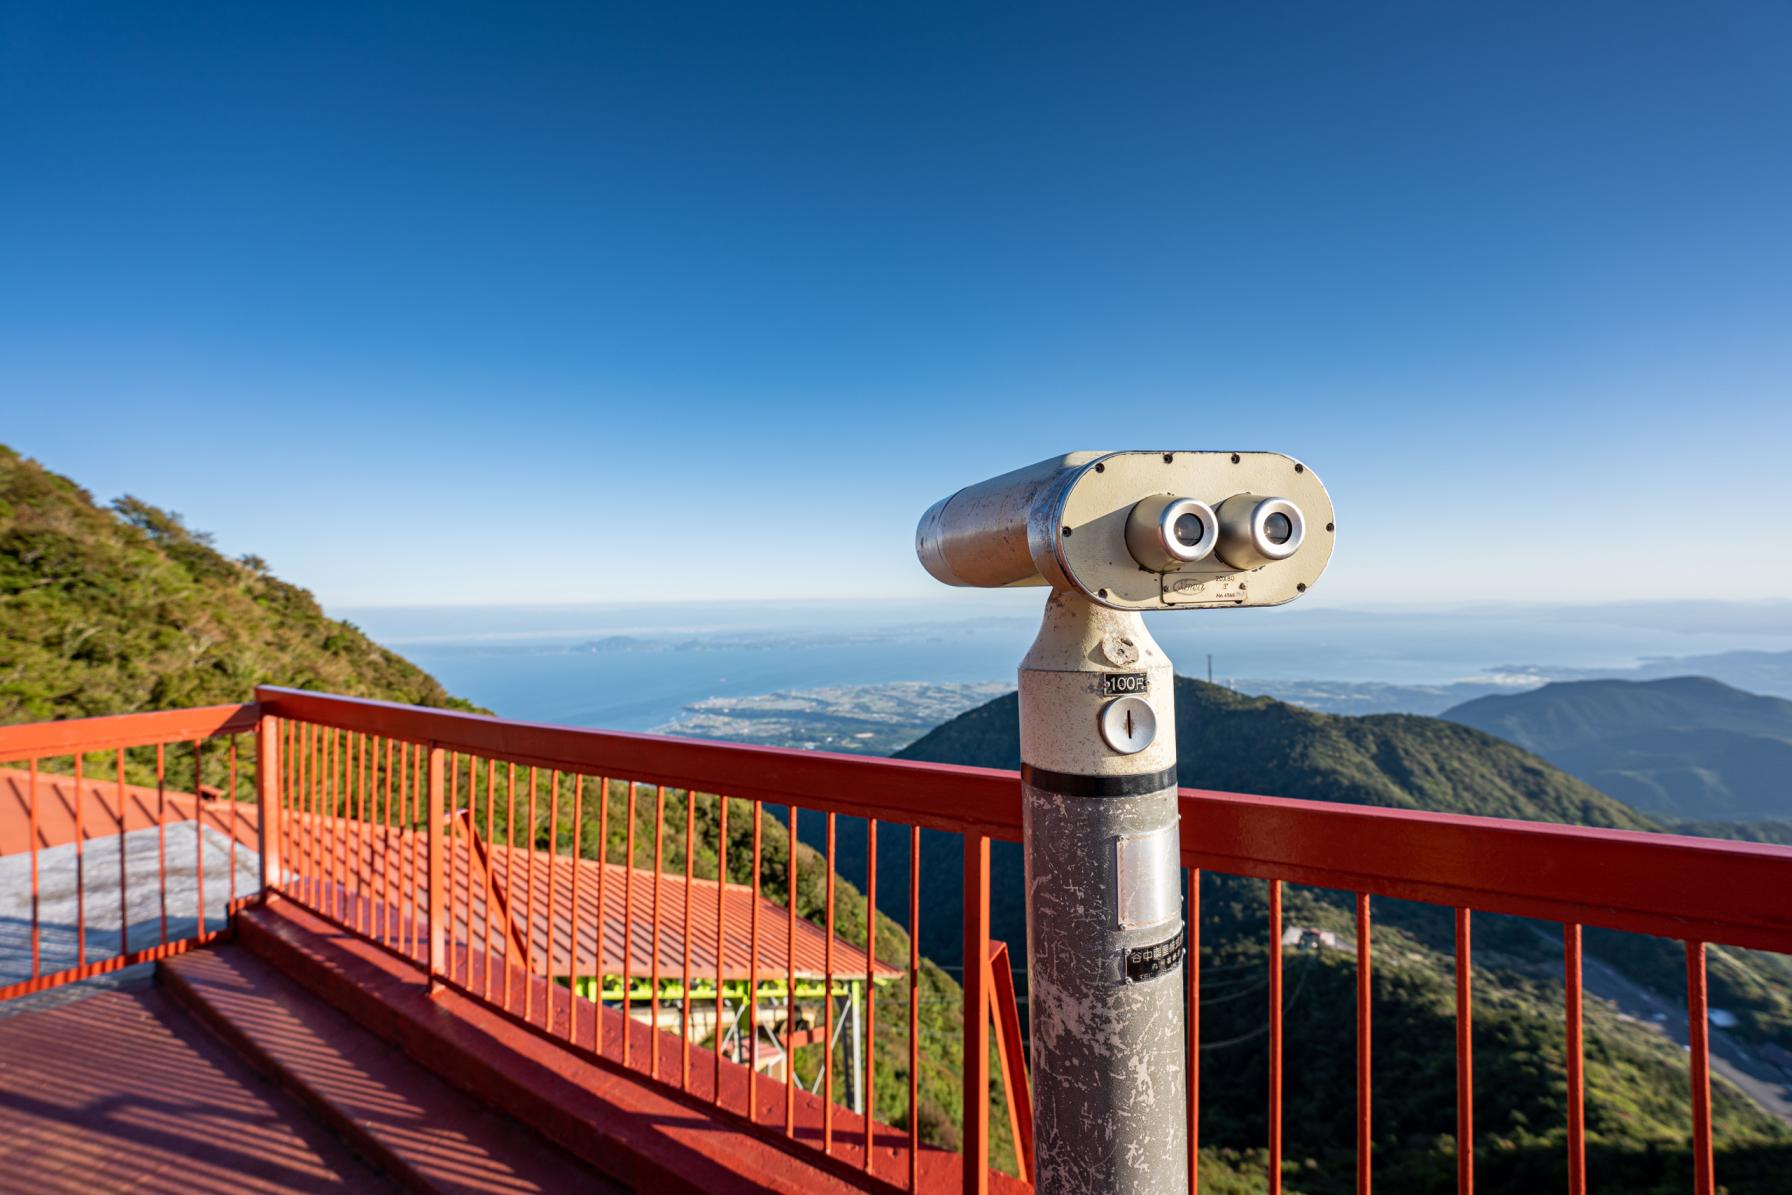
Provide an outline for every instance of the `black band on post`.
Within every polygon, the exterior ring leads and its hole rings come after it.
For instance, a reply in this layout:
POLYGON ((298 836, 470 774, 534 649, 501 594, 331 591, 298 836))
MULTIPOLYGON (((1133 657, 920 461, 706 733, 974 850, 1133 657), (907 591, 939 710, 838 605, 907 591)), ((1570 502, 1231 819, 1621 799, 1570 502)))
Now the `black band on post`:
POLYGON ((1057 772, 1023 763, 1020 770, 1023 783, 1035 788, 1066 796, 1096 798, 1139 796, 1178 786, 1177 769, 1173 766, 1155 773, 1102 776, 1057 772))

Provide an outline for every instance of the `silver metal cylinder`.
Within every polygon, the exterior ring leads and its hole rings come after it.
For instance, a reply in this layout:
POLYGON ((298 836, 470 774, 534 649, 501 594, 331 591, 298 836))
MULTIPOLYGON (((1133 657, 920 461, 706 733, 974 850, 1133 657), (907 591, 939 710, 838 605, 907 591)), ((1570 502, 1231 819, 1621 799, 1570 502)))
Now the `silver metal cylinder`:
POLYGON ((1230 497, 1217 508, 1219 527, 1217 553, 1222 560, 1238 569, 1252 569, 1267 563, 1289 559, 1302 545, 1305 538, 1305 518, 1299 506, 1285 498, 1246 493, 1230 497))
POLYGON ((1217 542, 1218 526, 1215 513, 1207 504, 1193 498, 1162 494, 1146 498, 1137 503, 1128 514, 1125 530, 1125 539, 1130 554, 1141 567, 1158 572, 1164 572, 1206 559, 1212 552, 1217 542))
POLYGON ((1181 903, 1172 667, 1135 613, 1109 609, 1070 592, 1052 592, 1040 631, 1019 672, 1031 1032, 1038 1190, 1046 1195, 1166 1195, 1187 1190, 1183 956, 1186 940, 1181 903))

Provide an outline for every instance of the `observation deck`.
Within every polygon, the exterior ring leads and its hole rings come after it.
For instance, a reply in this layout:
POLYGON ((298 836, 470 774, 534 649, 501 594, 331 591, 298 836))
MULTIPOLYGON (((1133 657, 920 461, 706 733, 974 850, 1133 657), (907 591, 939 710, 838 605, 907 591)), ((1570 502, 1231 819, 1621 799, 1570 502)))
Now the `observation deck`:
MULTIPOLYGON (((267 687, 250 704, 0 727, 0 1158, 11 1181, 33 1189, 260 1190, 908 1190, 1017 1191, 1027 1188, 1033 1134, 1016 976, 1025 950, 991 940, 992 843, 1020 841, 1020 780, 1011 772, 574 729, 267 687), (956 944, 958 984, 923 954, 942 926, 956 944)), ((1476 1040, 1474 926, 1516 917, 1559 942, 1560 1187, 1578 1194, 1599 1183, 1602 1153, 1587 1148, 1587 927, 1677 940, 1684 956, 1685 989, 1669 1034, 1686 1045, 1685 1139, 1647 1144, 1695 1193, 1715 1194, 1713 1091, 1772 1110, 1789 1094, 1711 1027, 1707 945, 1792 953, 1792 848, 1183 789, 1179 799, 1191 947, 1199 947, 1204 872, 1250 880, 1264 895, 1261 1096, 1252 1102, 1267 1190, 1307 1189, 1307 1176, 1288 1173, 1283 1091, 1314 1068, 1350 1071, 1354 1175, 1328 1178, 1365 1194, 1415 1146, 1377 1133, 1375 1095, 1404 1080, 1375 1059, 1379 911, 1400 902, 1441 907, 1453 960, 1456 1187, 1471 1192, 1478 1172, 1511 1175, 1498 1134, 1477 1126, 1504 1093, 1476 1087, 1476 1040), (1331 889, 1343 919, 1328 948, 1349 962, 1350 985, 1306 997, 1350 1001, 1354 1040, 1321 1058, 1288 1053, 1287 952, 1320 933, 1284 935, 1285 885, 1331 889)), ((1204 1073, 1202 951, 1190 948, 1186 970, 1191 1174, 1205 1117, 1231 1110, 1228 1075, 1204 1073)))

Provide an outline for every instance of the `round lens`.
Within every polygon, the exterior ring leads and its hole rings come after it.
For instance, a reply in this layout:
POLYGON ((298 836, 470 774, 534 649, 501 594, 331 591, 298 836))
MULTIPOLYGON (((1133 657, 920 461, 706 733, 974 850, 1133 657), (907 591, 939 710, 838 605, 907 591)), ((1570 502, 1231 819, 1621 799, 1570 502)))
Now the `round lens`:
POLYGON ((1293 526, 1289 516, 1281 513, 1272 513, 1264 522, 1264 536, 1270 543, 1278 545, 1286 544, 1293 536, 1293 526))
POLYGON ((1182 546, 1193 549, 1200 543, 1205 533, 1203 521, 1196 515, 1191 513, 1184 513, 1174 520, 1173 533, 1182 546))

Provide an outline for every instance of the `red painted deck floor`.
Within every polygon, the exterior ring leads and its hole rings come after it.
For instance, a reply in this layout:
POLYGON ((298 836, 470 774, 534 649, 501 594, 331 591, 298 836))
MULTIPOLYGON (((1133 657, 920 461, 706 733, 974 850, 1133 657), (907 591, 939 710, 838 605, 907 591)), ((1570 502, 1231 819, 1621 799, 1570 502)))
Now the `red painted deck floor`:
POLYGON ((293 1099, 254 1072, 226 1046, 211 1038, 149 975, 101 991, 58 990, 50 1000, 0 1017, 0 1192, 119 1190, 212 1193, 304 1191, 389 1191, 394 1189, 293 1099))

